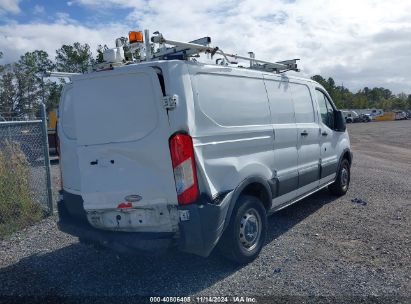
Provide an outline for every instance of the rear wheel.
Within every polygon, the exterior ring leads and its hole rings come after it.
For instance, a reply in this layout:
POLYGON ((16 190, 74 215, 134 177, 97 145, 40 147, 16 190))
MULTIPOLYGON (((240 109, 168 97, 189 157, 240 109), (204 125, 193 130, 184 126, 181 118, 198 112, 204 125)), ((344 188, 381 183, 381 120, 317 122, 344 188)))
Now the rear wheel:
POLYGON ((262 203, 258 198, 251 196, 240 196, 232 213, 229 225, 220 240, 219 244, 219 248, 222 254, 227 258, 239 264, 245 264, 250 262, 257 257, 261 250, 265 240, 267 222, 265 209, 262 203))
POLYGON ((329 189, 332 194, 339 196, 345 195, 348 190, 350 181, 350 164, 348 160, 349 159, 344 158, 341 163, 339 168, 335 182, 329 186, 329 189))

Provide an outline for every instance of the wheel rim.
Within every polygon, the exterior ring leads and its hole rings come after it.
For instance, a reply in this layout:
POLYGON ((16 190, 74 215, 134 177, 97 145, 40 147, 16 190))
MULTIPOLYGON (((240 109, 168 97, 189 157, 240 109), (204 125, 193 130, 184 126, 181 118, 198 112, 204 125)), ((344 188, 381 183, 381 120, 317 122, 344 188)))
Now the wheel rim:
POLYGON ((349 173, 348 168, 344 167, 343 167, 341 171, 341 179, 340 177, 341 183, 341 187, 345 190, 347 189, 349 182, 349 173))
POLYGON ((243 248, 248 251, 252 251, 257 245, 260 238, 262 226, 261 218, 258 212, 253 208, 246 211, 243 215, 240 223, 239 240, 243 248))

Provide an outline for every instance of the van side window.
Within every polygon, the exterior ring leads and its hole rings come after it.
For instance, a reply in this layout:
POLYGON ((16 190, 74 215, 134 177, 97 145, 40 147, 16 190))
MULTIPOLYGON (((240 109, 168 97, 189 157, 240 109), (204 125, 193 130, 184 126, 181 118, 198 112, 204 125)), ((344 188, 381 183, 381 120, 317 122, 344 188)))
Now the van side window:
POLYGON ((293 105, 290 92, 290 84, 284 81, 280 82, 278 81, 266 80, 266 87, 270 103, 271 113, 272 119, 274 124, 286 124, 295 123, 295 118, 293 105))
POLYGON ((296 123, 307 123, 314 122, 314 113, 311 95, 307 86, 298 84, 292 84, 292 92, 295 114, 296 123))
POLYGON ((327 96, 319 90, 316 90, 317 98, 318 101, 321 118, 323 123, 327 125, 329 128, 333 129, 334 127, 334 110, 327 96))
POLYGON ((195 81, 198 95, 199 105, 204 114, 216 123, 223 126, 265 125, 270 123, 270 114, 266 90, 262 79, 240 77, 212 74, 197 74, 195 81))

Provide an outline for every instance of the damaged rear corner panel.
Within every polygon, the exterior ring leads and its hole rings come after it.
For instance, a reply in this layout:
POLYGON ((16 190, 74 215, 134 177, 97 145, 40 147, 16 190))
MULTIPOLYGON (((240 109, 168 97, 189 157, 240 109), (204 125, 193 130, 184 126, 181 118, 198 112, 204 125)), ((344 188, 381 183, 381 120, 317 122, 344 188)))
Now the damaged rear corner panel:
POLYGON ((218 242, 224 231, 225 223, 232 200, 231 200, 233 192, 232 191, 225 194, 221 201, 218 204, 212 203, 203 195, 197 203, 179 207, 180 213, 184 213, 189 216, 188 220, 180 220, 180 236, 178 242, 178 248, 182 251, 195 254, 206 257, 210 254, 218 242))

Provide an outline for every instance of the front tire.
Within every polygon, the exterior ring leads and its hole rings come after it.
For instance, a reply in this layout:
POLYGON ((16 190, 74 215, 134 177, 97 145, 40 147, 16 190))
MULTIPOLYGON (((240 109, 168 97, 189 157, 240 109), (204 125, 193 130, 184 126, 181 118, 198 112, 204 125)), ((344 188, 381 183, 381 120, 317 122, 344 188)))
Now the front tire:
POLYGON ((258 255, 264 245, 267 227, 267 220, 266 211, 261 201, 257 197, 243 195, 239 197, 230 219, 230 222, 219 242, 219 247, 220 251, 226 258, 239 264, 246 264, 254 260, 258 255))
POLYGON ((348 190, 350 181, 350 164, 348 160, 349 159, 344 158, 341 163, 339 169, 337 173, 337 177, 334 183, 329 186, 329 189, 331 193, 337 196, 341 196, 345 195, 348 190))

